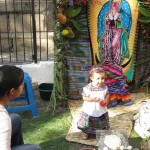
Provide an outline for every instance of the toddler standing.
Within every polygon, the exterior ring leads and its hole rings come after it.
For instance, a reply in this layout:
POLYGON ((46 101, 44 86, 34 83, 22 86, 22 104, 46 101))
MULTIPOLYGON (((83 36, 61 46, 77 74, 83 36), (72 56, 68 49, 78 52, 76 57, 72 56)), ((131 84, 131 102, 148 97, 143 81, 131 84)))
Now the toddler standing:
POLYGON ((77 124, 77 126, 81 131, 82 129, 82 137, 84 140, 88 139, 90 133, 91 134, 95 134, 96 132, 96 130, 109 129, 109 118, 107 110, 107 105, 109 98, 109 94, 108 89, 104 82, 105 81, 106 73, 104 68, 100 65, 97 65, 92 67, 89 73, 89 77, 91 81, 89 84, 88 84, 83 88, 82 97, 84 101, 83 103, 81 115, 79 120, 77 124))

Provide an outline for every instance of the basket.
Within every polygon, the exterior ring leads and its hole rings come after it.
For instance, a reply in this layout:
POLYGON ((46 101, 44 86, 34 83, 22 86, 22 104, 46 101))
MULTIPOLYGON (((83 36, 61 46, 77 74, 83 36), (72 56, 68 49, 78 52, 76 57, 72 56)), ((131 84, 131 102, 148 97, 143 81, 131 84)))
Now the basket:
POLYGON ((51 83, 41 83, 38 87, 38 88, 40 95, 41 99, 47 101, 51 100, 50 99, 53 88, 53 84, 51 83))

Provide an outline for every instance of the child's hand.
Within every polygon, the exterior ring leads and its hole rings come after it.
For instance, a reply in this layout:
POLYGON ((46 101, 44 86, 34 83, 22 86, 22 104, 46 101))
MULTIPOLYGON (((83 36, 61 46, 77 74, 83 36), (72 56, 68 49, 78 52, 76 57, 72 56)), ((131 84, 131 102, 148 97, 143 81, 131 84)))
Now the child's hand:
POLYGON ((100 98, 96 97, 92 99, 94 100, 92 101, 96 102, 100 101, 100 98))
POLYGON ((85 101, 94 102, 99 102, 100 100, 101 99, 97 97, 93 97, 83 96, 83 100, 85 101))

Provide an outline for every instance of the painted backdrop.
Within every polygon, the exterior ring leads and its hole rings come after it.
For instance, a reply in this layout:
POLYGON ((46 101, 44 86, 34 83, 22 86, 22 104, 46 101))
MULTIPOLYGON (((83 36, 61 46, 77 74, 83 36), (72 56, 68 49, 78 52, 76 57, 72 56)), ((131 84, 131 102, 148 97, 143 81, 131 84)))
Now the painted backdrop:
POLYGON ((126 80, 130 81, 133 79, 134 65, 134 46, 136 33, 138 13, 137 6, 137 1, 135 0, 91 0, 89 3, 89 23, 91 39, 93 55, 93 64, 101 63, 102 62, 107 70, 108 76, 106 83, 108 85, 111 96, 110 99, 111 99, 110 106, 116 106, 119 102, 123 102, 124 105, 128 105, 132 104, 129 92, 125 87, 126 80))

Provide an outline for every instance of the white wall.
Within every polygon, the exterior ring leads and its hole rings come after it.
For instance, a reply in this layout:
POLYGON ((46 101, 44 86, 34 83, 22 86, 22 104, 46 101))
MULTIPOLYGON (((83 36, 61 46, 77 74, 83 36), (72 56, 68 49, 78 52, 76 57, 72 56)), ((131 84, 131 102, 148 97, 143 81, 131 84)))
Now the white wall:
POLYGON ((29 74, 32 80, 32 83, 38 84, 39 85, 41 83, 53 83, 53 79, 54 63, 53 61, 49 61, 45 62, 41 62, 37 64, 31 64, 15 65, 19 67, 20 67, 26 72, 29 74))

